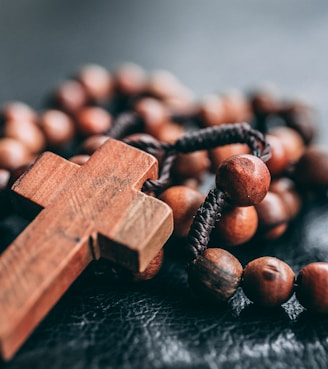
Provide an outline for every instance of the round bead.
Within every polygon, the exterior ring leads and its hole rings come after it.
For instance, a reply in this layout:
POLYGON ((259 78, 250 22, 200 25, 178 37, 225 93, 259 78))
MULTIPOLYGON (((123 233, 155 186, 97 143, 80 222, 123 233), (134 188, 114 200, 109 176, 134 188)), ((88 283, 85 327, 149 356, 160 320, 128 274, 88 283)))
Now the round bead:
POLYGON ((201 179, 204 173, 209 169, 210 163, 207 153, 207 151, 196 151, 191 153, 185 154, 178 154, 173 166, 172 170, 174 174, 181 178, 192 178, 201 179))
POLYGON ((243 269, 239 261, 230 253, 222 249, 216 248, 210 248, 205 250, 204 254, 194 259, 188 268, 188 278, 191 288, 201 297, 221 303, 227 302, 235 293, 240 283, 243 269))
POLYGON ((279 138, 286 151, 289 163, 294 163, 298 161, 302 155, 304 151, 305 147, 304 142, 300 134, 295 130, 291 128, 283 126, 273 127, 275 128, 270 129, 269 133, 274 136, 279 138))
POLYGON ((247 144, 243 144, 235 143, 237 144, 232 144, 226 145, 209 150, 209 155, 211 163, 211 170, 215 173, 224 160, 234 155, 249 154, 250 154, 250 149, 248 145, 247 144))
POLYGON ((173 143, 178 139, 185 134, 185 130, 181 125, 171 122, 167 121, 158 131, 156 137, 159 141, 170 143, 173 143))
POLYGON ((265 116, 275 114, 279 111, 281 105, 278 100, 276 94, 272 89, 273 86, 261 86, 258 90, 253 92, 250 98, 250 103, 254 113, 258 116, 265 116))
POLYGON ((315 122, 316 118, 313 110, 308 106, 303 103, 297 102, 286 106, 281 112, 280 114, 285 120, 288 126, 295 129, 302 137, 306 145, 310 144, 313 140, 315 136, 315 130, 316 126, 315 122))
POLYGON ((232 90, 223 95, 222 98, 225 114, 225 123, 234 123, 238 122, 249 121, 251 116, 250 111, 250 106, 246 99, 240 92, 236 90, 232 90))
POLYGON ((249 206, 254 205, 262 201, 268 191, 271 180, 269 170, 262 160, 252 155, 245 154, 233 156, 223 161, 223 162, 218 169, 216 177, 216 183, 217 187, 223 190, 235 206, 249 206))
POLYGON ((222 215, 221 219, 216 225, 213 236, 218 238, 219 241, 224 243, 227 246, 237 246, 247 242, 253 237, 256 232, 258 224, 258 218, 257 213, 253 205, 248 207, 235 207, 225 211, 222 215))
POLYGON ((326 189, 328 186, 328 150, 326 147, 318 146, 313 145, 309 147, 304 153, 295 167, 295 179, 298 184, 304 187, 309 188, 317 188, 326 189))
POLYGON ((76 155, 72 157, 69 158, 69 162, 70 161, 78 165, 82 165, 86 163, 89 160, 90 156, 88 155, 84 155, 80 154, 82 155, 76 155))
POLYGON ((273 257, 262 257, 254 260, 247 264, 244 270, 242 287, 246 296, 255 303, 261 306, 270 308, 279 306, 288 300, 292 296, 295 277, 293 271, 285 262, 273 257))
POLYGON ((165 124, 168 120, 168 114, 163 104, 159 101, 153 98, 142 98, 135 106, 135 110, 138 115, 142 118, 144 125, 144 131, 149 134, 157 138, 158 138, 158 134, 160 130, 165 124))
POLYGON ((172 186, 162 193, 158 198, 170 206, 173 212, 174 226, 174 233, 178 236, 183 237, 187 236, 194 217, 197 211, 205 199, 205 196, 197 191, 185 186, 172 186))
POLYGON ((40 120, 40 125, 46 137, 47 142, 50 146, 55 147, 61 146, 66 144, 73 140, 75 132, 75 127, 73 122, 71 118, 65 113, 61 111, 57 110, 48 110, 41 115, 40 120))
POLYGON ((70 113, 73 113, 81 109, 87 102, 88 98, 85 90, 80 82, 72 80, 67 80, 60 85, 57 89, 55 93, 55 98, 60 107, 64 110, 70 113))
POLYGON ((17 140, 10 138, 2 138, 0 141, 0 168, 11 170, 13 170, 31 161, 32 157, 31 153, 24 144, 17 140))
POLYGON ((140 94, 145 90, 147 81, 146 74, 144 70, 138 65, 132 63, 128 63, 120 66, 115 72, 114 79, 115 77, 115 85, 118 91, 123 94, 128 95, 136 95, 140 94))
POLYGON ((158 98, 167 98, 172 96, 176 96, 179 94, 181 87, 181 83, 176 77, 176 76, 169 72, 164 70, 157 70, 152 73, 149 77, 148 83, 147 87, 148 93, 158 98))
POLYGON ((92 135, 101 134, 107 132, 111 128, 112 124, 112 118, 110 114, 104 109, 99 107, 84 107, 78 112, 76 116, 77 120, 77 127, 80 132, 85 135, 92 135))
POLYGON ((272 176, 276 176, 281 174, 285 170, 286 170, 289 163, 289 161, 287 153, 285 147, 279 138, 268 134, 267 136, 266 134, 266 139, 270 146, 271 157, 266 163, 267 166, 272 176))
POLYGON ((143 272, 138 272, 132 273, 132 279, 136 282, 142 281, 149 280, 153 278, 157 275, 160 270, 163 263, 164 257, 164 252, 162 248, 157 255, 151 261, 143 272))
POLYGON ((43 133, 35 122, 30 120, 11 120, 6 122, 4 126, 4 136, 12 138, 17 140, 24 144, 32 153, 38 153, 42 151, 45 147, 46 141, 45 143, 45 138, 43 133))
POLYGON ((111 95, 113 87, 113 79, 110 73, 103 67, 99 65, 94 64, 90 64, 82 67, 78 74, 78 79, 84 88, 88 96, 93 100, 99 102, 105 101, 111 95))
POLYGON ((299 212, 301 208, 302 202, 301 196, 296 192, 294 184, 289 178, 285 178, 283 177, 272 181, 270 187, 270 191, 279 195, 286 206, 288 210, 290 219, 293 219, 299 212))
POLYGON ((200 115, 202 119, 204 125, 208 127, 212 126, 216 126, 225 123, 225 106, 221 97, 217 95, 212 94, 205 97, 201 103, 200 108, 200 115))
POLYGON ((308 265, 303 268, 299 273, 297 279, 296 296, 300 303, 311 312, 321 313, 328 314, 328 263, 324 262, 316 262, 308 265))
POLYGON ((1 110, 1 112, 3 116, 5 121, 29 121, 34 122, 37 120, 37 116, 35 112, 31 107, 24 103, 16 101, 12 102, 9 102, 5 104, 1 110))
POLYGON ((10 177, 10 171, 6 169, 0 169, 0 192, 6 189, 7 188, 10 177))
POLYGON ((91 155, 103 144, 109 139, 110 139, 110 137, 105 135, 92 135, 82 142, 81 149, 80 147, 80 152, 84 154, 91 155))
POLYGON ((260 203, 255 206, 258 215, 259 225, 259 230, 264 238, 269 239, 273 239, 277 238, 283 234, 287 227, 289 219, 289 212, 286 205, 278 194, 269 191, 265 197, 260 203))

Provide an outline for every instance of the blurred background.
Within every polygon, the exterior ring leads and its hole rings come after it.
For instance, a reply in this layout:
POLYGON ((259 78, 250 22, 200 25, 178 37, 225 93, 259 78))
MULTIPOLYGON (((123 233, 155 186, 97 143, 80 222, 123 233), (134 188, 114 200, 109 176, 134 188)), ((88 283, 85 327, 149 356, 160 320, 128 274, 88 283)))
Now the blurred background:
MULTIPOLYGON (((141 0, 137 1, 129 0, 112 1, 62 0, 0 0, 0 102, 19 98, 37 107, 41 106, 44 95, 82 64, 92 62, 111 68, 122 62, 131 61, 139 64, 148 70, 166 69, 174 73, 199 96, 209 92, 222 91, 228 88, 238 88, 246 91, 260 83, 269 81, 275 84, 284 95, 301 96, 317 106, 322 122, 328 118, 326 98, 328 51, 327 39, 328 31, 328 7, 324 0, 312 2, 304 0, 275 1, 243 0, 224 1, 212 0, 169 0, 163 1, 141 0)), ((327 137, 328 128, 323 124, 324 133, 327 137)))

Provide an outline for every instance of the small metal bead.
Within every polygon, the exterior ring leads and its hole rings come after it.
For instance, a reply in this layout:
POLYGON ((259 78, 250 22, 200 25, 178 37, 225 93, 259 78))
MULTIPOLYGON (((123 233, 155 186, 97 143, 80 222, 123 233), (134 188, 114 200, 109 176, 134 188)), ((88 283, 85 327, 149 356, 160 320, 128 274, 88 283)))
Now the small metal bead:
POLYGON ((228 197, 234 206, 249 206, 254 205, 262 201, 268 191, 271 179, 269 171, 266 165, 258 157, 246 154, 233 156, 223 161, 223 162, 218 169, 216 177, 216 183, 217 187, 222 189, 228 197))
POLYGON ((242 287, 246 296, 255 303, 261 306, 270 308, 279 306, 288 300, 292 296, 295 277, 293 271, 285 262, 273 257, 262 257, 254 260, 247 264, 244 270, 242 287))
POLYGON ((239 261, 231 254, 223 249, 215 248, 205 249, 204 254, 199 256, 191 262, 188 268, 188 277, 189 283, 194 292, 201 297, 220 303, 225 303, 234 295, 240 283, 243 269, 239 261))
POLYGON ((300 303, 311 312, 327 314, 328 312, 328 263, 324 262, 316 262, 308 265, 303 268, 299 273, 297 279, 296 296, 300 303))

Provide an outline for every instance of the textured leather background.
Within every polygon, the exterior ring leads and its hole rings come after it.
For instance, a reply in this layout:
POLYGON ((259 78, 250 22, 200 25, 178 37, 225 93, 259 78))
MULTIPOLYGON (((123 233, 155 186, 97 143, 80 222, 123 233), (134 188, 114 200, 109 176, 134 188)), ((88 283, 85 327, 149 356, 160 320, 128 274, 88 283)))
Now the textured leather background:
MULTIPOLYGON (((317 105, 320 117, 320 143, 328 143, 327 77, 328 53, 326 43, 328 28, 328 13, 325 1, 308 2, 304 0, 264 2, 258 0, 225 2, 210 0, 202 1, 174 0, 158 2, 150 0, 135 1, 37 0, 0 0, 0 101, 22 99, 37 108, 42 106, 42 98, 60 80, 73 71, 77 65, 93 61, 111 67, 119 62, 129 60, 137 62, 149 69, 164 68, 171 70, 199 94, 232 87, 247 88, 262 80, 273 80, 285 94, 294 93, 304 95, 317 105)), ((0 363, 0 367, 8 369, 29 368, 92 368, 302 368, 326 368, 328 359, 328 318, 309 316, 294 299, 277 311, 258 311, 239 293, 228 307, 220 309, 203 305, 192 296, 187 284, 179 242, 166 247, 167 259, 161 272, 154 280, 137 285, 125 285, 112 278, 107 263, 92 264, 74 284, 38 328, 10 363, 0 363)), ((296 273, 308 262, 328 259, 328 205, 323 201, 307 208, 281 240, 237 252, 243 263, 259 255, 275 255, 290 264, 296 273)), ((15 215, 0 222, 0 250, 5 248, 26 223, 15 215)))

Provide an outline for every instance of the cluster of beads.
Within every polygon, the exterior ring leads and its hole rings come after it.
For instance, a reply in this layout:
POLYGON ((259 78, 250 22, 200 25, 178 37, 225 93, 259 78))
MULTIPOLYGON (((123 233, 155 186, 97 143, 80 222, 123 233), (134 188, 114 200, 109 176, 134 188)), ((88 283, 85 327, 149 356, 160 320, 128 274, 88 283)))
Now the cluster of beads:
MULTIPOLYGON (((303 198, 310 192, 324 192, 328 187, 328 150, 311 144, 315 133, 313 110, 304 103, 279 99, 267 91, 257 91, 245 96, 236 91, 207 96, 200 101, 196 100, 192 92, 170 73, 163 71, 147 74, 141 67, 127 63, 113 72, 97 65, 87 65, 80 69, 73 78, 60 84, 47 100, 44 111, 38 113, 25 104, 19 102, 5 103, 0 113, 0 216, 7 216, 9 209, 7 191, 14 179, 45 149, 56 151, 82 166, 97 148, 111 137, 121 139, 156 156, 161 168, 159 181, 145 182, 143 190, 154 194, 172 207, 174 218, 174 236, 187 241, 190 256, 188 270, 190 284, 198 291, 220 302, 229 300, 240 284, 250 300, 262 306, 274 307, 285 302, 295 290, 299 300, 307 309, 328 313, 328 263, 315 263, 304 267, 296 280, 290 267, 278 259, 265 257, 254 260, 243 269, 239 262, 229 251, 213 247, 218 244, 227 249, 250 243, 254 238, 275 239, 284 233, 289 223, 299 212, 303 198), (206 197, 198 188, 208 172, 216 173, 216 185, 206 197), (189 133, 190 127, 200 128, 189 133), (267 153, 270 144, 271 158, 267 153), (320 288, 315 284, 320 280, 320 288)), ((162 251, 150 264, 146 271, 133 276, 136 280, 152 278, 158 271, 164 255, 162 251)))

